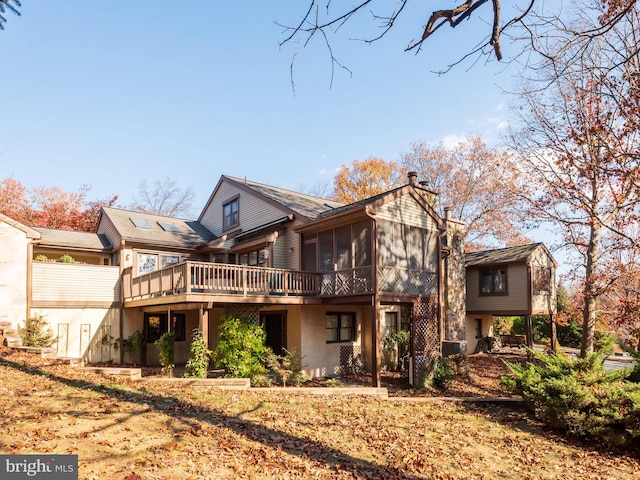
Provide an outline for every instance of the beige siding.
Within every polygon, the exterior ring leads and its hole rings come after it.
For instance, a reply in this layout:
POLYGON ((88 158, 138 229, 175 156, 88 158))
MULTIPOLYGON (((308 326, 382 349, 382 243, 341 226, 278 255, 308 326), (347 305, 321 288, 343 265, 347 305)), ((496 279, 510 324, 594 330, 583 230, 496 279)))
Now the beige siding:
POLYGON ((482 328, 482 336, 493 336, 493 316, 489 314, 477 314, 475 315, 471 314, 466 316, 466 331, 467 353, 470 354, 474 353, 479 339, 476 336, 476 319, 481 319, 482 328))
POLYGON ((414 198, 409 195, 403 195, 403 196, 387 203, 380 207, 376 215, 377 218, 422 228, 428 230, 437 230, 437 225, 432 217, 426 213, 422 207, 414 198))
POLYGON ((532 314, 542 314, 555 313, 556 309, 556 289, 555 266, 552 260, 544 249, 541 248, 536 250, 532 256, 531 263, 532 271, 537 267, 550 268, 551 272, 550 292, 540 292, 532 296, 532 314))
MULTIPOLYGON (((301 352, 304 357, 303 363, 307 365, 305 375, 310 378, 341 375, 340 361, 340 351, 343 346, 364 350, 362 343, 363 338, 362 331, 363 322, 370 322, 369 318, 370 307, 356 306, 305 307, 301 323, 301 352), (335 343, 326 344, 326 330, 325 315, 327 311, 356 312, 356 338, 355 342, 335 343)), ((362 358, 365 363, 367 355, 362 351, 362 358)))
POLYGON ((115 249, 119 249, 121 244, 122 238, 120 234, 109 218, 108 218, 104 214, 101 218, 100 223, 97 228, 96 233, 106 235, 110 243, 115 249))
POLYGON ((479 269, 467 269, 467 311, 493 312, 506 314, 527 311, 528 309, 529 293, 528 270, 526 264, 519 264, 515 265, 508 265, 507 269, 508 295, 479 295, 479 269))
POLYGON ((9 321, 15 326, 26 317, 27 301, 27 264, 29 240, 24 232, 12 226, 0 221, 0 321, 9 321))
POLYGON ((300 222, 295 222, 290 226, 289 226, 283 231, 281 230, 274 246, 274 250, 273 267, 278 268, 284 268, 292 270, 300 270, 300 235, 293 231, 293 227, 300 224, 300 222))
POLYGON ((56 354, 61 357, 83 358, 90 362, 98 362, 119 361, 119 352, 114 348, 113 344, 119 336, 119 308, 99 308, 65 307, 63 308, 36 308, 32 310, 32 315, 43 315, 47 321, 57 341, 53 346, 56 350, 56 354))
POLYGON ((120 296, 119 268, 115 267, 54 263, 45 263, 35 262, 32 266, 32 293, 34 305, 59 304, 66 302, 77 305, 84 303, 91 305, 99 304, 109 305, 114 302, 120 302, 120 296))
POLYGON ((221 236, 227 232, 223 232, 223 205, 239 194, 239 228, 244 231, 252 229, 281 218, 289 213, 258 197, 257 195, 241 190, 227 182, 223 181, 202 217, 201 223, 214 234, 217 236, 221 236))

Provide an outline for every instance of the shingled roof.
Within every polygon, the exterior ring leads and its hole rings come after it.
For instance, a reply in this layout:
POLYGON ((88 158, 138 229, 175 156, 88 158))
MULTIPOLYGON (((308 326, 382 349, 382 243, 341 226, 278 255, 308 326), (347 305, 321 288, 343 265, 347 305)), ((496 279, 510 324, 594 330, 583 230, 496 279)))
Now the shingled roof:
POLYGON ((530 255, 543 244, 542 242, 498 249, 467 253, 465 254, 466 266, 488 265, 508 263, 517 263, 526 262, 530 255))
POLYGON ((240 185, 243 185, 263 196, 284 206, 293 212, 297 213, 310 220, 316 219, 322 213, 341 207, 343 204, 315 196, 301 193, 248 180, 224 175, 222 178, 226 179, 240 185))
POLYGON ((51 247, 57 247, 73 249, 78 249, 90 251, 110 251, 112 246, 106 235, 87 232, 72 231, 37 227, 32 228, 41 234, 40 245, 51 247))
POLYGON ((102 213, 109 218, 125 241, 184 248, 195 248, 205 245, 216 238, 214 234, 198 222, 194 220, 182 219, 120 209, 105 206, 102 213))

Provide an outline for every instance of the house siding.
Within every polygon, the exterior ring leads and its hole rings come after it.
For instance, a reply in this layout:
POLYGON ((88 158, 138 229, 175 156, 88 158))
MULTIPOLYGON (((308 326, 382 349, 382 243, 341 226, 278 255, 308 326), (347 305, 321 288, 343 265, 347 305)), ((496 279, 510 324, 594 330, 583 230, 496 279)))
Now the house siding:
POLYGON ((284 209, 280 209, 258 197, 223 180, 214 197, 203 214, 200 223, 217 236, 221 236, 228 232, 223 230, 223 205, 236 196, 239 196, 239 225, 231 230, 240 230, 245 231, 253 229, 272 221, 277 220, 288 214, 284 209))
POLYGON ((122 241, 122 237, 111 220, 107 216, 103 214, 100 223, 97 228, 96 234, 105 234, 110 243, 116 250, 119 249, 122 241))
POLYGON ((481 296, 479 293, 479 268, 467 269, 467 312, 492 312, 497 315, 504 314, 521 314, 529 309, 529 292, 528 269, 527 264, 519 264, 507 265, 508 294, 502 295, 487 295, 481 296))
POLYGON ((300 270, 300 235, 293 231, 293 228, 302 222, 295 222, 283 231, 275 242, 274 249, 274 261, 273 266, 277 268, 284 268, 292 270, 300 270))
POLYGON ((536 267, 549 268, 552 272, 549 292, 541 292, 537 293, 533 292, 532 299, 532 314, 547 314, 550 312, 555 313, 557 300, 556 291, 555 266, 552 260, 544 249, 540 248, 534 252, 530 261, 532 272, 536 267))
POLYGON ((48 323, 56 339, 53 347, 56 351, 57 356, 62 357, 82 358, 90 362, 98 362, 119 361, 119 354, 114 347, 115 339, 119 338, 119 308, 79 307, 66 306, 59 308, 52 307, 46 308, 36 308, 32 309, 32 315, 42 315, 48 323))
POLYGON ((32 266, 32 301, 34 306, 58 305, 63 304, 93 306, 99 304, 106 306, 120 302, 120 284, 118 267, 54 263, 34 262, 32 266))
POLYGON ((9 321, 15 327, 25 319, 27 308, 27 264, 29 239, 24 232, 0 220, 0 321, 9 321))
POLYGON ((428 230, 437 230, 437 225, 435 221, 431 216, 426 214, 423 208, 414 198, 409 195, 404 195, 401 197, 391 201, 381 206, 376 213, 376 218, 417 227, 428 230))
POLYGON ((336 376, 342 374, 341 359, 341 352, 345 349, 352 350, 357 353, 362 361, 366 363, 363 341, 363 322, 371 322, 364 306, 336 305, 331 307, 319 307, 311 306, 305 307, 304 314, 301 324, 301 352, 303 356, 303 363, 308 365, 303 372, 308 378, 336 376), (355 341, 339 343, 326 343, 326 325, 325 314, 329 312, 356 312, 356 326, 355 341))

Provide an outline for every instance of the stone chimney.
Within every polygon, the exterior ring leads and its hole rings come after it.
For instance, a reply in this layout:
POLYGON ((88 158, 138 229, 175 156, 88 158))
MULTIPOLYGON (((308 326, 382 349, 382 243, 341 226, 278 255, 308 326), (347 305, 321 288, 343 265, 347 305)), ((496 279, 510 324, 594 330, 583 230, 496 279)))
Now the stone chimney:
POLYGON ((408 184, 411 185, 416 185, 417 181, 417 176, 418 176, 417 172, 413 171, 409 171, 411 172, 408 172, 408 184))

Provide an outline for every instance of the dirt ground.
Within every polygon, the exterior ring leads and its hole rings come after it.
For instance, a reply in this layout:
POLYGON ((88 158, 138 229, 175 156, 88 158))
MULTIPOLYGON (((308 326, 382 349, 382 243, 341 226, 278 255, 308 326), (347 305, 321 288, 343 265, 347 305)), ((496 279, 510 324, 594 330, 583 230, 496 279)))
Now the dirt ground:
MULTIPOLYGON (((460 358, 456 365, 454 378, 451 383, 442 389, 430 387, 425 389, 416 389, 409 385, 408 373, 388 372, 381 372, 381 386, 387 388, 390 396, 425 396, 448 397, 514 397, 501 383, 501 377, 509 373, 505 361, 513 364, 520 363, 526 363, 527 359, 525 351, 517 348, 505 348, 495 353, 481 353, 469 355, 460 358)), ((319 378, 305 383, 306 386, 372 386, 372 379, 370 374, 355 374, 332 379, 319 378)))

